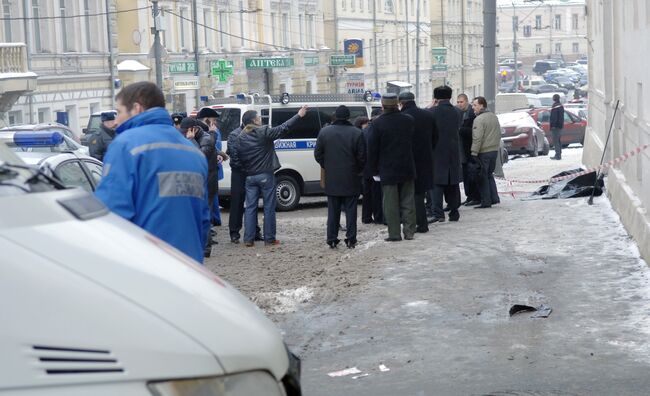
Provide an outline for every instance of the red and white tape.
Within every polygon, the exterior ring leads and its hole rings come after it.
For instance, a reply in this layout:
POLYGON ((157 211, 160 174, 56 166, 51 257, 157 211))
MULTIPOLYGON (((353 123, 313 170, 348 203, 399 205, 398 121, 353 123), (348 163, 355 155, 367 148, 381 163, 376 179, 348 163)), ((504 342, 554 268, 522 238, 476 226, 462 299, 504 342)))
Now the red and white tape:
POLYGON ((508 186, 511 187, 513 183, 522 184, 536 184, 549 183, 577 177, 609 168, 610 167, 623 162, 647 149, 650 145, 650 144, 645 144, 610 161, 599 166, 590 168, 580 172, 564 176, 547 179, 530 180, 516 179, 508 179, 499 177, 495 177, 495 179, 502 180, 508 182, 508 186))

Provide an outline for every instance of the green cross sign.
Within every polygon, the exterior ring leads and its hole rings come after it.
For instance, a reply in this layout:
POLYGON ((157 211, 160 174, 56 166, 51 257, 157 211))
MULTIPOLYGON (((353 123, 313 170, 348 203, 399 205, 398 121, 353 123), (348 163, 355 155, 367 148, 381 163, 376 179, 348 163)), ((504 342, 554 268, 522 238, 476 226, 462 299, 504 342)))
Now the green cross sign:
POLYGON ((229 60, 219 59, 211 62, 211 75, 217 77, 220 82, 227 82, 229 78, 233 75, 233 67, 234 69, 233 61, 229 60))
POLYGON ((442 65, 446 64, 447 50, 447 48, 443 47, 437 47, 432 49, 432 59, 434 64, 438 65, 442 65))

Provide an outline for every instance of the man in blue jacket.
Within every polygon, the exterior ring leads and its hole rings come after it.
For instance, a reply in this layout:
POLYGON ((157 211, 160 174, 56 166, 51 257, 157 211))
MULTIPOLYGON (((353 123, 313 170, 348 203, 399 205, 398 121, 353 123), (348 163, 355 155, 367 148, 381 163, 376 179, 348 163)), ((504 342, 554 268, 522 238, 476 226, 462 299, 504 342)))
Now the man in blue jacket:
POLYGON ((163 94, 155 84, 148 82, 138 82, 125 87, 116 97, 118 114, 117 119, 119 126, 116 131, 116 137, 111 144, 104 159, 104 175, 95 194, 110 210, 153 234, 201 263, 206 239, 210 224, 207 196, 207 182, 208 168, 206 159, 202 152, 186 139, 174 127, 168 112, 164 109, 165 103, 163 94))

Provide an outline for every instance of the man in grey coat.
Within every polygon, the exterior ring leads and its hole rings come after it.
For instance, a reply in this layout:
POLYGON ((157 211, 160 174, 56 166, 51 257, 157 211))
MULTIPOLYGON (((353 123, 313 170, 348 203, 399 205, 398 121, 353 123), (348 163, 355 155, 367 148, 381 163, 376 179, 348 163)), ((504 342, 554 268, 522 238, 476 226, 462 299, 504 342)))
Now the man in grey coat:
POLYGON ((497 204, 500 202, 496 185, 494 175, 501 138, 501 129, 498 118, 495 114, 489 111, 487 107, 487 102, 485 98, 479 96, 474 99, 472 104, 476 117, 473 126, 472 136, 471 157, 470 161, 478 165, 479 169, 478 181, 481 204, 474 208, 489 208, 493 204, 497 204))
POLYGON ((332 248, 336 248, 340 242, 338 238, 341 210, 345 210, 346 218, 346 236, 345 243, 348 248, 355 248, 357 241, 357 203, 361 190, 361 177, 366 161, 366 148, 365 139, 361 130, 355 127, 348 121, 350 114, 348 107, 341 105, 336 109, 334 122, 320 131, 317 140, 314 153, 315 158, 325 172, 325 193, 328 198, 327 244, 332 248))

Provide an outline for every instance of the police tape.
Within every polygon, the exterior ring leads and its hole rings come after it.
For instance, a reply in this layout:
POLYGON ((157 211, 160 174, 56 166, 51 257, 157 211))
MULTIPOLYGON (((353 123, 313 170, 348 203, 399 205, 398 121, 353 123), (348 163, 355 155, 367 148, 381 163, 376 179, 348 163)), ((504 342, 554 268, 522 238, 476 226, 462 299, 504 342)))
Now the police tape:
POLYGON ((534 184, 549 183, 573 178, 595 172, 601 171, 623 162, 647 149, 650 145, 649 143, 638 147, 608 162, 598 166, 586 169, 586 170, 568 175, 546 179, 531 180, 521 179, 508 179, 500 177, 495 177, 495 179, 508 182, 509 186, 513 184, 534 184))

